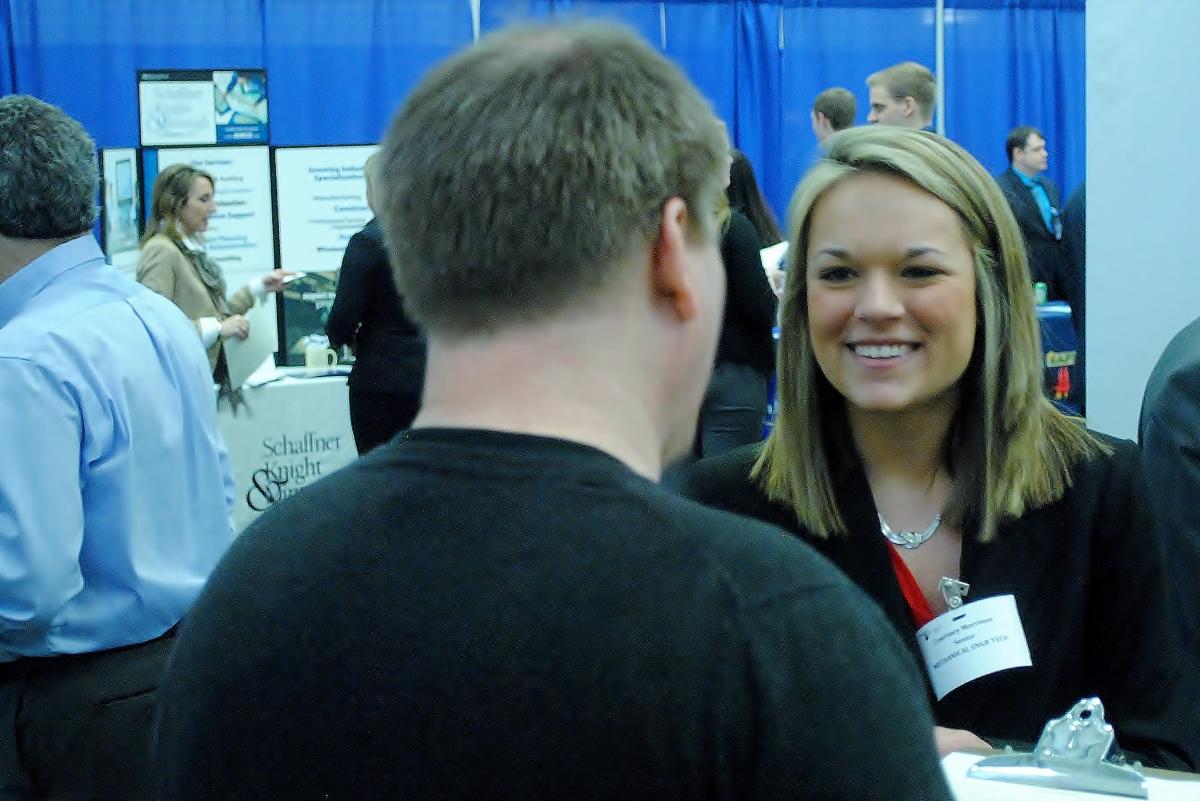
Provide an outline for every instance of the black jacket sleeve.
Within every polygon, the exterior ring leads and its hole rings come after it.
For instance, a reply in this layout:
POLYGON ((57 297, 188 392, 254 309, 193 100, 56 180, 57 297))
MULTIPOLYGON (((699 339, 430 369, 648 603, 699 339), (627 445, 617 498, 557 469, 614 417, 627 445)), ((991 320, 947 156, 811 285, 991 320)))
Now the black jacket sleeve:
POLYGON ((1153 766, 1194 771, 1200 764, 1200 735, 1195 724, 1200 711, 1200 678, 1195 671, 1195 631, 1170 580, 1172 562, 1184 554, 1169 553, 1152 515, 1139 452, 1133 442, 1109 440, 1115 451, 1102 489, 1093 531, 1086 663, 1092 667, 1091 686, 1085 689, 1104 700, 1107 719, 1115 724, 1118 743, 1129 755, 1153 766))
MULTIPOLYGON (((381 262, 380 245, 360 231, 352 236, 345 251, 340 271, 336 296, 326 326, 326 331, 332 347, 336 348, 353 343, 357 329, 362 322, 372 280, 372 270, 381 262)), ((386 256, 382 256, 382 263, 386 264, 386 256)))

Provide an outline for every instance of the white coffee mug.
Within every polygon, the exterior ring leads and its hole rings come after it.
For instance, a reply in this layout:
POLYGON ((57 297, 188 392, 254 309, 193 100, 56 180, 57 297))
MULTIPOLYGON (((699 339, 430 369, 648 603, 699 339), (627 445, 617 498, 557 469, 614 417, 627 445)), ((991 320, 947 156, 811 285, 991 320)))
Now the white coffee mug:
POLYGON ((330 348, 317 345, 308 345, 305 350, 305 365, 309 368, 328 368, 337 365, 337 355, 336 351, 330 348))

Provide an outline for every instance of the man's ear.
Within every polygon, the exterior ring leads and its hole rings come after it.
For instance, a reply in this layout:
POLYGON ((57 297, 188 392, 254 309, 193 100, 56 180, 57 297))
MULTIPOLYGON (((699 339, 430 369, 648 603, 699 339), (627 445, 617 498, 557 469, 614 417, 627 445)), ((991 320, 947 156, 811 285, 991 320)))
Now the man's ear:
POLYGON ((699 311, 699 301, 695 279, 692 273, 693 263, 688 254, 686 236, 699 221, 695 219, 681 198, 673 197, 665 202, 662 209, 658 233, 651 259, 650 270, 651 289, 656 301, 666 304, 681 322, 685 322, 695 317, 699 311))
POLYGON ((912 96, 905 96, 904 101, 906 116, 913 116, 919 113, 919 108, 917 102, 912 96))

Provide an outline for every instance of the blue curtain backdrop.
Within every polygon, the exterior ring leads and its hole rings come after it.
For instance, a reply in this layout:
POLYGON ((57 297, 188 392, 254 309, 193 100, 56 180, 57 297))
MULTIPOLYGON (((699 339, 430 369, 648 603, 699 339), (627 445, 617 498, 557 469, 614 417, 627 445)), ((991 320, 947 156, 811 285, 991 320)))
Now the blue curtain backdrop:
MULTIPOLYGON (((814 97, 828 87, 842 86, 855 94, 857 101, 856 124, 865 124, 869 108, 866 76, 898 62, 912 60, 933 68, 935 63, 934 9, 928 0, 872 0, 870 5, 850 0, 802 0, 787 3, 783 9, 783 146, 780 166, 782 185, 790 191, 820 152, 811 129, 810 114, 814 97)), ((774 202, 787 202, 781 197, 774 202)))
MULTIPOLYGON (((363 143, 377 141, 397 105, 429 66, 473 40, 471 2, 463 0, 0 0, 0 94, 24 91, 58 104, 83 122, 103 148, 138 144, 135 72, 139 69, 266 67, 271 101, 270 141, 278 145, 363 143)), ((764 192, 781 217, 798 179, 818 151, 808 122, 812 99, 822 89, 839 84, 852 90, 859 99, 858 123, 866 122, 866 75, 895 62, 909 59, 935 66, 935 9, 930 0, 480 0, 480 27, 484 33, 511 22, 548 16, 607 17, 627 23, 678 63, 709 98, 755 166, 764 192)), ((1084 177, 1084 0, 945 0, 945 130, 997 174, 1007 166, 1002 144, 1009 129, 1022 123, 1044 130, 1051 150, 1050 174, 1067 193, 1084 177)))
POLYGON ((1062 187, 1064 200, 1085 175, 1085 63, 1084 0, 946 0, 945 49, 946 133, 973 153, 994 175, 1009 167, 1003 143, 1009 130, 1019 125, 1033 125, 1044 132, 1050 152, 1048 175, 1062 187))

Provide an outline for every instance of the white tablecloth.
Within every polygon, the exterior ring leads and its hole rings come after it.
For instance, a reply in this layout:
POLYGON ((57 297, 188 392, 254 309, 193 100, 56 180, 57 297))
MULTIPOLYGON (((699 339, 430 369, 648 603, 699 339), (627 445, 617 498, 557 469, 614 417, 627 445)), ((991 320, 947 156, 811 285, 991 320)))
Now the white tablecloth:
POLYGON ((347 382, 344 375, 312 377, 302 368, 281 368, 276 378, 259 386, 245 386, 242 390, 243 401, 235 415, 227 402, 221 401, 218 408, 218 423, 227 443, 235 485, 234 526, 238 533, 270 506, 355 460, 357 455, 349 419, 347 382))

